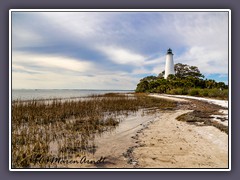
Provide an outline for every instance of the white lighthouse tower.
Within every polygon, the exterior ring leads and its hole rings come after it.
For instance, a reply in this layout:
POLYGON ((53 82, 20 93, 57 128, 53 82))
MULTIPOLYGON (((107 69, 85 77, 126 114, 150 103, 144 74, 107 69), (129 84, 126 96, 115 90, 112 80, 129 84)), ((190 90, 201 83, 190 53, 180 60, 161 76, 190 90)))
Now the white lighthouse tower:
POLYGON ((169 48, 166 55, 166 60, 165 69, 165 73, 164 78, 167 79, 168 75, 172 74, 175 75, 174 67, 173 56, 172 50, 169 48))

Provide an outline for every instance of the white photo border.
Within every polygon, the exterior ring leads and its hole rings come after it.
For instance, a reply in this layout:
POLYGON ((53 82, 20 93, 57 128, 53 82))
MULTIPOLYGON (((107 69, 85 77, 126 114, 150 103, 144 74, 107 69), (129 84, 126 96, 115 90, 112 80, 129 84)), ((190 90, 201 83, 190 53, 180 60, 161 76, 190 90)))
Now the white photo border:
POLYGON ((10 9, 9 12, 9 171, 231 171, 231 10, 229 9, 10 9), (104 169, 98 168, 31 168, 22 168, 20 169, 16 168, 12 168, 11 133, 11 117, 12 95, 12 12, 228 12, 228 84, 229 88, 228 111, 228 127, 229 131, 228 138, 228 168, 102 168, 104 169))

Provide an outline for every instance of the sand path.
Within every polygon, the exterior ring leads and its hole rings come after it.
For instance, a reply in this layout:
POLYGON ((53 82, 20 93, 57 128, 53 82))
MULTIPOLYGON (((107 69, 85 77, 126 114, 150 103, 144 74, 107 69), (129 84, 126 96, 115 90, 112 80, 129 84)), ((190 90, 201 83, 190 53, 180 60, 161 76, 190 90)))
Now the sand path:
MULTIPOLYGON (((225 133, 212 126, 197 126, 188 124, 185 122, 176 121, 176 117, 192 110, 178 110, 176 111, 166 112, 161 115, 157 121, 149 125, 149 128, 140 133, 139 134, 139 142, 141 146, 134 149, 132 154, 133 158, 136 163, 135 167, 142 168, 228 168, 228 135, 225 133)), ((180 101, 181 99, 173 97, 155 95, 155 97, 161 98, 167 98, 180 101)))

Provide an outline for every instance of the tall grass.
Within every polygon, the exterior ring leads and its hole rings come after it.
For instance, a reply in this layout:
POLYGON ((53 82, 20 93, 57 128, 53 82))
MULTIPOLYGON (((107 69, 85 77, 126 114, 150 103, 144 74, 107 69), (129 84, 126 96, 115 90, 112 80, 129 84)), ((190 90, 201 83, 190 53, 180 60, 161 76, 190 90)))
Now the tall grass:
POLYGON ((88 152, 94 153, 94 138, 96 134, 100 134, 117 126, 120 122, 119 115, 127 115, 130 113, 138 111, 141 108, 150 108, 154 107, 159 108, 171 108, 176 106, 176 103, 161 99, 150 97, 143 94, 128 95, 118 94, 104 94, 106 95, 91 96, 84 100, 63 100, 54 99, 50 101, 39 101, 35 100, 27 101, 12 101, 12 108, 12 168, 18 168, 41 167, 53 167, 53 165, 45 162, 38 162, 33 161, 38 157, 45 157, 56 156, 64 158, 73 158, 80 154, 84 154, 88 152))

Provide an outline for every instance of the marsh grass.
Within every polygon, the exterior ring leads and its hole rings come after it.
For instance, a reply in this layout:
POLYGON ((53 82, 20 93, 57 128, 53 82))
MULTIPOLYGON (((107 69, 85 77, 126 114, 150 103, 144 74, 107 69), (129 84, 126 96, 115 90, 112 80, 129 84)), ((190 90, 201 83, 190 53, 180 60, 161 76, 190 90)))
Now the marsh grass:
POLYGON ((122 121, 117 117, 121 115, 127 116, 131 113, 137 112, 140 109, 148 109, 156 111, 155 109, 174 108, 177 103, 148 96, 144 94, 119 94, 109 93, 104 95, 94 95, 90 96, 84 100, 76 100, 72 99, 66 100, 53 99, 50 101, 37 100, 25 101, 21 101, 17 100, 12 102, 12 121, 11 126, 12 132, 12 168, 45 168, 58 167, 58 165, 39 160, 39 157, 47 157, 56 156, 64 159, 68 158, 71 159, 85 153, 95 153, 96 149, 94 142, 95 135, 114 128, 122 121))

